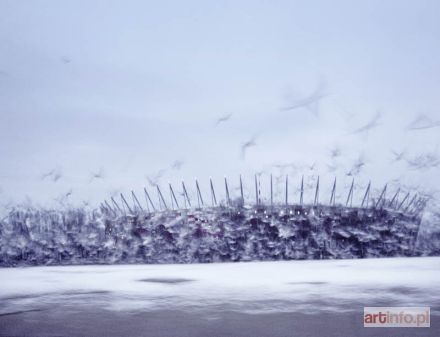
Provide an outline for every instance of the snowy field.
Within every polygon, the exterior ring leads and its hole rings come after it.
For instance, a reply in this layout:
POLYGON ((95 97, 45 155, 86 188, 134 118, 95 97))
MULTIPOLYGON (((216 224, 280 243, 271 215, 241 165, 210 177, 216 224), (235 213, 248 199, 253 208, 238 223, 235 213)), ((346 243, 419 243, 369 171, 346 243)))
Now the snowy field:
POLYGON ((430 306, 434 326, 424 332, 428 337, 437 329, 440 312, 440 257, 424 258, 402 258, 350 260, 294 261, 176 265, 137 265, 37 267, 9 269, 0 269, 0 328, 11 333, 14 324, 22 326, 22 322, 37 321, 46 312, 81 312, 98 313, 110 317, 124 313, 143 313, 152 315, 162 312, 179 312, 210 321, 222 320, 225 313, 235 312, 255 317, 271 315, 297 317, 304 314, 308 317, 319 315, 335 317, 352 317, 355 326, 361 326, 363 306, 430 306))
POLYGON ((1 313, 37 308, 43 305, 61 302, 66 304, 79 302, 88 305, 102 306, 110 310, 149 310, 191 307, 195 309, 219 305, 228 309, 250 312, 337 310, 358 310, 344 305, 353 302, 372 304, 391 303, 398 305, 440 306, 440 257, 426 258, 399 258, 356 260, 300 261, 172 265, 153 265, 73 266, 0 269, 0 285, 1 313))

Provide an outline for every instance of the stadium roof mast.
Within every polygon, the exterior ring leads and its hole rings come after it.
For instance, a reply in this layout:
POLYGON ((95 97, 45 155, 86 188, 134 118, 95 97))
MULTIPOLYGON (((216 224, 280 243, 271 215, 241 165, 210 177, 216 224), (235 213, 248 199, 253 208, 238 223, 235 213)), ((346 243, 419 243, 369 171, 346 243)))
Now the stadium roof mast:
POLYGON ((191 202, 187 192, 187 190, 185 186, 184 181, 182 181, 182 185, 183 193, 185 202, 185 206, 187 202, 189 206, 191 209, 192 205, 191 207, 191 202))
POLYGON ((352 207, 353 201, 353 196, 354 182, 354 178, 353 178, 349 192, 349 193, 346 200, 346 206, 345 204, 346 208, 350 202, 350 207, 352 207))
POLYGON ((226 175, 224 178, 225 185, 225 189, 226 197, 227 206, 231 206, 231 204, 229 190, 226 175))
POLYGON ((336 191, 336 177, 335 177, 333 186, 331 194, 330 202, 330 206, 335 206, 336 204, 336 193, 335 195, 336 191))
POLYGON ((106 199, 104 202, 106 206, 110 209, 115 216, 117 215, 116 212, 110 205, 107 201, 106 199))
POLYGON ((116 207, 118 211, 122 214, 124 213, 123 210, 122 210, 112 196, 111 199, 113 203, 116 207))
POLYGON ((110 212, 108 208, 101 202, 100 205, 100 209, 106 212, 107 213, 109 213, 110 212))
POLYGON ((317 182, 315 191, 314 204, 316 206, 317 206, 319 202, 319 186, 320 178, 318 175, 317 182))
POLYGON ((361 206, 361 207, 365 207, 364 206, 365 203, 366 207, 368 207, 370 191, 371 183, 371 181, 369 181, 367 188, 362 201, 361 206))
POLYGON ((256 202, 256 206, 259 206, 259 203, 258 188, 257 176, 255 173, 255 192, 256 202))
POLYGON ((173 208, 174 203, 176 204, 176 208, 178 209, 180 208, 176 197, 172 187, 171 183, 169 183, 169 187, 171 196, 171 203, 173 208))
POLYGON ((130 214, 134 214, 133 210, 131 208, 127 202, 125 198, 121 192, 120 194, 121 198, 123 202, 124 205, 125 203, 125 205, 130 213, 130 214))
POLYGON ((375 207, 376 208, 378 208, 379 207, 381 202, 382 202, 382 207, 385 203, 385 197, 387 188, 387 184, 385 184, 385 185, 376 204, 375 207))
POLYGON ((286 175, 285 186, 285 204, 287 208, 288 205, 288 175, 286 175))
POLYGON ((273 207, 273 178, 271 173, 270 178, 270 203, 272 209, 273 207))
POLYGON ((148 192, 146 188, 144 186, 144 193, 146 200, 147 207, 148 207, 148 203, 149 201, 152 207, 153 211, 156 211, 156 207, 154 205, 148 192))
POLYGON ((389 203, 389 207, 393 207, 394 203, 396 202, 397 205, 398 201, 398 196, 400 192, 400 188, 399 187, 393 197, 389 203))
POLYGON ((416 200, 417 194, 415 194, 404 210, 406 212, 414 202, 416 200))
POLYGON ((212 205, 213 207, 217 206, 217 202, 214 188, 211 176, 210 178, 210 185, 211 195, 212 205))
POLYGON ((195 179, 196 187, 197 191, 198 203, 199 208, 202 208, 200 207, 205 205, 204 204, 203 200, 199 186, 198 181, 199 180, 195 179))
POLYGON ((408 198, 409 198, 410 193, 408 192, 397 208, 397 210, 401 210, 400 209, 408 198))
POLYGON ((259 204, 262 204, 261 189, 261 176, 259 176, 258 183, 258 196, 259 204))
POLYGON ((242 178, 241 174, 239 178, 240 182, 240 190, 241 196, 242 206, 244 206, 244 198, 243 187, 242 178))
POLYGON ((301 180, 300 195, 300 206, 303 206, 303 202, 304 186, 304 177, 303 175, 301 180))
POLYGON ((159 198, 159 206, 161 203, 162 202, 165 209, 166 210, 168 210, 168 207, 162 194, 160 189, 158 185, 156 185, 157 191, 159 198))
MULTIPOLYGON (((144 210, 135 194, 133 190, 131 191, 132 197, 132 198, 135 204, 135 209, 136 207, 136 206, 142 211, 140 212, 144 212, 144 210)), ((147 203, 147 207, 148 209, 148 205, 147 203)))

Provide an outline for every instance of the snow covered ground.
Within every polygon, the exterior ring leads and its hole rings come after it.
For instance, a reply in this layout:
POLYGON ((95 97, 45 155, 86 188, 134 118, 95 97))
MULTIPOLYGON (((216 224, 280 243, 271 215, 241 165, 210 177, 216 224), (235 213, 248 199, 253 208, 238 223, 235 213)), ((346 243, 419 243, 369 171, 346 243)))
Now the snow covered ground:
POLYGON ((219 308, 247 313, 335 311, 342 312, 357 310, 364 306, 394 305, 407 306, 431 306, 433 314, 440 314, 440 257, 425 257, 421 258, 390 258, 384 259, 262 262, 176 265, 118 265, 106 266, 100 265, 20 268, 0 269, 0 314, 38 309, 53 305, 98 307, 113 311, 187 309, 196 310, 201 309, 204 313, 219 308))

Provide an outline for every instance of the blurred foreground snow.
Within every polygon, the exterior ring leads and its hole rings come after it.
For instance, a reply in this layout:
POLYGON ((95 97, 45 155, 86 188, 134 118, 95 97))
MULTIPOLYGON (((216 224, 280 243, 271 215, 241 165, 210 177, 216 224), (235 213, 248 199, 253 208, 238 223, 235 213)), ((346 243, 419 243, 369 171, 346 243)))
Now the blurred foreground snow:
POLYGON ((314 312, 322 310, 339 311, 359 310, 364 306, 394 305, 399 306, 430 306, 433 314, 440 314, 440 257, 435 257, 399 258, 348 260, 254 262, 177 265, 116 265, 62 266, 0 269, 0 314, 19 311, 38 310, 53 306, 64 307, 76 306, 121 311, 146 311, 166 309, 199 310, 206 312, 219 309, 253 313, 282 312, 314 312))

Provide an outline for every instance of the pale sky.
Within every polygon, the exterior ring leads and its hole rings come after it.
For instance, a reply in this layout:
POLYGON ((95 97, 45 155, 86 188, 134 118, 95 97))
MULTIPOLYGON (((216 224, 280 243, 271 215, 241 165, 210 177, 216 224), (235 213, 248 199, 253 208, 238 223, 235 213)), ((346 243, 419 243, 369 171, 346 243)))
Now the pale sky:
POLYGON ((293 200, 302 173, 310 180, 319 174, 325 191, 330 188, 334 175, 345 185, 351 181, 350 172, 358 161, 366 162, 354 176, 362 188, 370 178, 377 189, 397 178, 401 184, 433 190, 440 188, 440 166, 430 167, 440 153, 440 42, 440 1, 82 1, 0 1, 0 207, 28 200, 43 205, 54 205, 65 194, 64 202, 79 205, 84 201, 96 203, 117 192, 141 191, 144 186, 151 188, 147 178, 158 177, 163 190, 170 181, 178 191, 183 178, 194 192, 193 180, 196 176, 207 196, 210 175, 223 199, 223 176, 227 176, 235 194, 239 174, 243 174, 250 194, 253 174, 262 172, 261 181, 267 185, 268 174, 289 175, 293 200), (318 110, 301 107, 289 110, 283 109, 310 97, 316 90, 320 95, 318 110), (245 157, 241 158, 241 146, 254 138, 255 145, 247 148, 245 157), (401 161, 395 161, 392 151, 403 154, 401 161), (339 148, 340 155, 331 160, 331 151, 339 148), (229 115, 229 119, 216 125, 216 120, 229 115), (290 164, 297 166, 282 169, 277 165, 290 164), (103 178, 93 178, 93 173, 100 174, 103 178), (428 166, 416 169, 426 161, 428 166), (362 131, 370 123, 371 129, 362 131))

